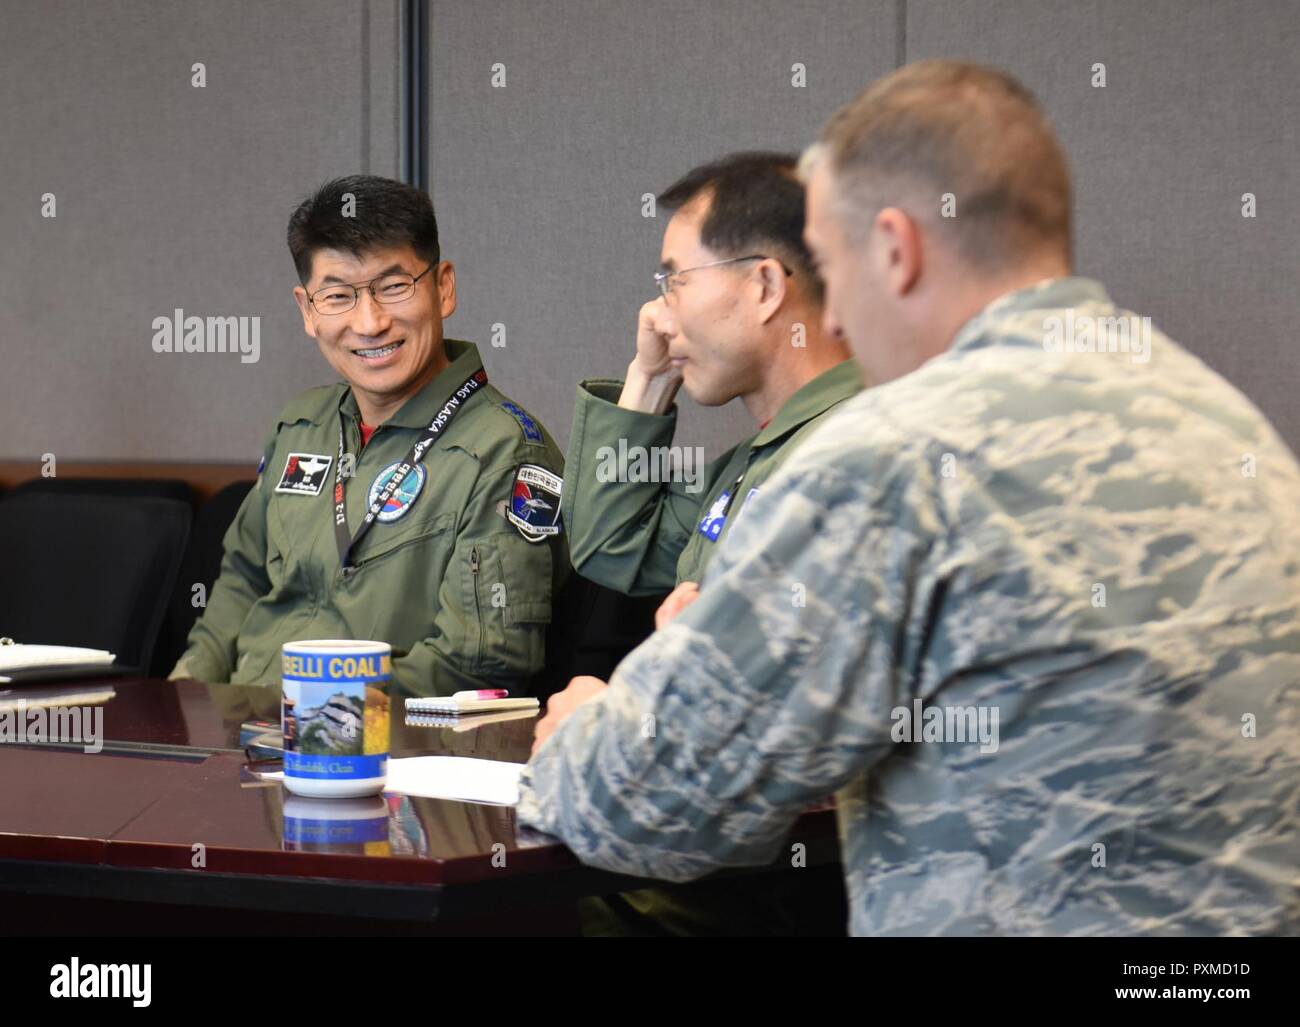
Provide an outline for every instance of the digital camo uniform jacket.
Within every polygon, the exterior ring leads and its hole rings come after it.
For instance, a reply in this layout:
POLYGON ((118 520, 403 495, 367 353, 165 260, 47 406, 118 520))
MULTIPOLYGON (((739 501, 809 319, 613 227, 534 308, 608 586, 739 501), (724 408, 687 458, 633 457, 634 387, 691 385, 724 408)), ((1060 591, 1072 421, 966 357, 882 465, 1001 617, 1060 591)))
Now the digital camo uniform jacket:
POLYGON ((310 389, 282 409, 265 451, 264 469, 227 532, 221 574, 171 676, 247 685, 279 682, 281 644, 298 639, 350 638, 385 641, 394 646, 393 680, 406 694, 444 695, 494 684, 517 689, 542 667, 553 598, 569 569, 558 518, 562 453, 541 425, 487 382, 474 392, 393 497, 352 554, 352 572, 343 574, 334 529, 334 492, 340 409, 346 423, 346 453, 356 455, 355 473, 345 484, 348 533, 355 533, 369 504, 460 384, 483 369, 476 346, 447 339, 448 366, 360 446, 359 409, 346 383, 310 389), (537 476, 553 475, 556 495, 536 486, 537 476), (518 520, 541 526, 520 528, 518 520))
POLYGON ((1300 467, 1273 430, 1246 399, 1198 360, 1154 331, 1148 353, 1059 352, 1087 343, 1086 319, 1120 315, 1096 282, 1068 277, 998 299, 962 329, 950 350, 914 373, 849 401, 795 455, 719 549, 696 602, 623 661, 604 696, 578 709, 546 743, 524 773, 520 821, 562 838, 584 861, 614 870, 686 881, 728 864, 761 864, 785 853, 788 831, 803 805, 835 791, 854 934, 1193 934, 1297 932, 1300 918, 1300 467), (912 741, 914 700, 926 709, 998 712, 997 743, 912 741))

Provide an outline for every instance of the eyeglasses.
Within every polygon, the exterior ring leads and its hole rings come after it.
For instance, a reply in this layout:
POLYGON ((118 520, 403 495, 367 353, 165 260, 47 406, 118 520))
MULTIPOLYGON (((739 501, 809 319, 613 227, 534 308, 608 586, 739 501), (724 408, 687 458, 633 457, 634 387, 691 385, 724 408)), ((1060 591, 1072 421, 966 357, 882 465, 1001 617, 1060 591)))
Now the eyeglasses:
POLYGON ((321 315, 336 315, 349 312, 357 305, 360 288, 366 288, 377 303, 388 305, 403 302, 414 294, 416 282, 436 266, 431 265, 418 275, 414 276, 404 272, 396 272, 380 276, 367 282, 351 284, 342 283, 325 286, 309 295, 309 302, 321 315))
MULTIPOLYGON (((653 279, 662 297, 666 300, 676 285, 680 284, 680 278, 686 274, 693 271, 722 266, 745 261, 770 259, 765 255, 749 255, 738 257, 729 258, 680 270, 661 270, 654 273, 653 279)), ((782 262, 778 262, 787 276, 792 276, 794 272, 782 262)))

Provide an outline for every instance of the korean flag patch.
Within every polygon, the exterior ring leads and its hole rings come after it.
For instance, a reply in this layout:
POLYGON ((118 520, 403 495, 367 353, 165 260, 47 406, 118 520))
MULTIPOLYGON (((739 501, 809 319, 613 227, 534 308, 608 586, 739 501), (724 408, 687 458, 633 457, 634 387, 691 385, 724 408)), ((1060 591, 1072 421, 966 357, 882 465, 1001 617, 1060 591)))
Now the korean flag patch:
POLYGON ((314 496, 319 495, 333 463, 333 458, 329 456, 303 453, 290 453, 280 480, 274 491, 280 493, 314 496))
POLYGON ((563 482, 561 477, 537 465, 523 464, 518 467, 514 479, 511 498, 506 511, 506 518, 516 526, 525 539, 531 542, 539 542, 560 533, 560 505, 563 482))

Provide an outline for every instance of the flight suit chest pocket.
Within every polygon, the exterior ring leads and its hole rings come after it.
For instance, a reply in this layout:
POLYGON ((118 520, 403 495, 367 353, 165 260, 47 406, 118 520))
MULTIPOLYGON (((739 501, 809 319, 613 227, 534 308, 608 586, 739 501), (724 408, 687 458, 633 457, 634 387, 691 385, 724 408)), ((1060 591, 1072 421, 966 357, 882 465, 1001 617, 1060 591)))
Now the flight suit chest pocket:
POLYGON ((294 568, 310 564, 312 549, 319 539, 328 533, 332 546, 332 506, 325 495, 315 496, 275 495, 268 504, 267 533, 267 572, 273 586, 293 575, 294 568))
POLYGON ((376 562, 396 552, 414 547, 436 536, 447 532, 455 525, 455 512, 444 512, 420 519, 412 517, 409 524, 386 523, 379 521, 374 522, 362 542, 352 553, 352 564, 359 568, 376 562))

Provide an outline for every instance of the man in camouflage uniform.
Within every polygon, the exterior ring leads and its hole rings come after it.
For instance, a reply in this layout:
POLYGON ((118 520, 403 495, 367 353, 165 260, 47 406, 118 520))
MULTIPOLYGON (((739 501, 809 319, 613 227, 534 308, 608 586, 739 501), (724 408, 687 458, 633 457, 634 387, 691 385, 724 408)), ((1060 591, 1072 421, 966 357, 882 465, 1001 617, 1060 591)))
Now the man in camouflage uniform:
POLYGON ((584 703, 557 704, 523 780, 519 820, 564 839, 585 862, 623 872, 687 881, 723 866, 773 860, 804 804, 835 791, 855 934, 1230 934, 1294 932, 1300 924, 1300 732, 1294 697, 1300 666, 1300 467, 1262 415, 1230 385, 1144 321, 1116 308, 1098 283, 1069 275, 1069 185, 1063 155, 1035 100, 1009 75, 953 61, 908 65, 870 88, 831 121, 810 157, 808 238, 826 279, 828 320, 842 326, 877 387, 846 403, 795 455, 721 547, 693 604, 620 664, 608 688, 584 703), (938 196, 955 194, 958 218, 940 218, 938 196))
POLYGON ((305 328, 342 382, 307 390, 282 409, 267 441, 258 478, 225 537, 221 572, 171 677, 240 684, 279 683, 279 647, 290 640, 352 638, 385 641, 394 646, 393 681, 405 694, 440 695, 499 684, 519 689, 542 667, 552 599, 569 566, 560 535, 561 451, 539 423, 490 384, 474 345, 444 338, 442 321, 456 309, 456 276, 452 262, 441 260, 435 216, 429 196, 409 185, 372 176, 355 176, 327 183, 297 208, 289 223, 289 242, 302 285, 294 290, 305 328))

